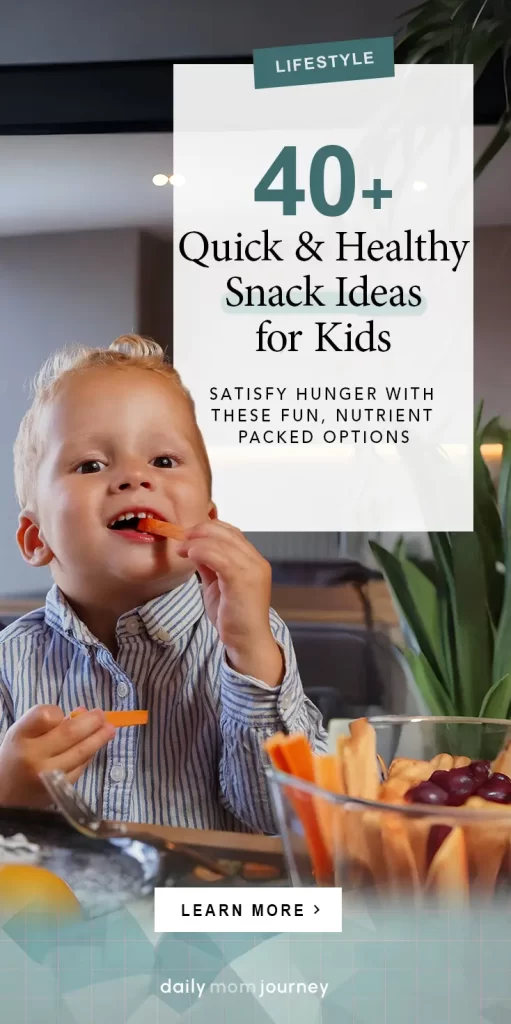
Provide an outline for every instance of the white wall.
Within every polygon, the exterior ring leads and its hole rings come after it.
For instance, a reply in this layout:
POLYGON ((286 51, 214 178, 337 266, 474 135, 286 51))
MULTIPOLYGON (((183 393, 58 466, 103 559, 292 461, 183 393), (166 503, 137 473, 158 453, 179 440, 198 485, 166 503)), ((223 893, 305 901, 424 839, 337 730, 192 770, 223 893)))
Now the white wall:
POLYGON ((475 264, 475 400, 484 399, 484 418, 489 419, 498 414, 511 427, 511 225, 502 227, 483 228, 476 231, 475 264))
POLYGON ((138 264, 139 236, 135 230, 27 236, 0 239, 0 291, 2 372, 0 378, 0 476, 3 482, 2 513, 2 539, 0 543, 0 595, 45 592, 50 579, 48 571, 31 569, 23 562, 15 544, 18 510, 14 495, 12 463, 12 447, 19 423, 27 407, 28 395, 26 384, 49 354, 57 348, 73 342, 107 345, 118 335, 136 329, 138 318, 138 264))
POLYGON ((314 4, 298 3, 293 0, 153 0, 4 0, 1 13, 0 64, 127 60, 182 57, 245 55, 258 47, 341 40, 392 34, 397 30, 396 15, 411 5, 404 0, 364 0, 355 4, 349 0, 315 0, 314 4))

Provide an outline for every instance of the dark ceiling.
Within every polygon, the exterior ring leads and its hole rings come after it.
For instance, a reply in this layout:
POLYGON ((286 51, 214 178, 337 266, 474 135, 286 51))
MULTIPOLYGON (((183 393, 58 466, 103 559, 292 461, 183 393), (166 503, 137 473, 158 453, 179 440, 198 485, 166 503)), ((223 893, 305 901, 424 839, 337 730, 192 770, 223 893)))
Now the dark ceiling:
MULTIPOLYGON (((169 60, 78 64, 0 66, 0 134, 164 131, 172 131, 173 62, 169 60)), ((475 95, 475 125, 491 125, 497 123, 504 106, 504 93, 501 59, 497 56, 477 84, 475 95)), ((252 63, 249 54, 235 57, 182 59, 178 62, 213 62, 252 63)))

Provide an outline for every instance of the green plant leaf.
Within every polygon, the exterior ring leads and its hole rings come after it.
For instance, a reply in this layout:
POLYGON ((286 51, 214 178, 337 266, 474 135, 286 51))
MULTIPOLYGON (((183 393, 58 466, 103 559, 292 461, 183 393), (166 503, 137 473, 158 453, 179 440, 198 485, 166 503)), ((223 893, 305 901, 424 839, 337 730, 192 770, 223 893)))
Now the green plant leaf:
POLYGON ((508 719, 509 711, 511 704, 511 674, 508 674, 497 682, 493 684, 484 699, 478 717, 508 719))
POLYGON ((401 560, 405 555, 405 543, 403 535, 399 535, 394 545, 393 553, 398 560, 401 560))
POLYGON ((489 420, 480 431, 476 431, 476 435, 479 434, 480 443, 493 443, 499 441, 503 430, 500 416, 496 416, 489 420))
POLYGON ((400 560, 375 542, 370 542, 371 549, 383 572, 398 608, 407 621, 422 651, 429 662, 437 678, 443 682, 442 663, 443 659, 438 620, 438 609, 435 587, 425 575, 412 563, 404 559, 400 560))
POLYGON ((497 538, 492 535, 488 526, 481 512, 476 505, 474 512, 474 519, 475 531, 478 537, 482 554, 485 572, 488 609, 492 626, 497 627, 501 617, 504 592, 504 577, 498 570, 497 566, 502 562, 502 538, 500 532, 497 538))
POLYGON ((438 570, 439 577, 442 582, 441 588, 444 593, 453 595, 452 556, 449 534, 442 532, 438 532, 428 534, 429 540, 438 570))
POLYGON ((481 400, 476 410, 475 419, 475 433, 477 434, 479 431, 482 418, 482 414, 484 405, 484 400, 481 400))
MULTIPOLYGON (((483 699, 492 682, 492 667, 493 645, 487 603, 485 571, 479 540, 475 533, 451 533, 450 538, 452 555, 454 590, 453 613, 457 663, 459 671, 459 712, 469 716, 477 716, 483 699)), ((499 678, 507 673, 501 672, 499 678)))
POLYGON ((505 556, 505 573, 504 596, 501 615, 499 623, 495 645, 493 673, 494 680, 499 680, 511 672, 511 560, 510 556, 511 548, 511 474, 506 465, 506 474, 501 493, 502 503, 501 511, 503 524, 505 556))
POLYGON ((454 707, 456 700, 456 696, 459 692, 459 675, 456 656, 455 634, 452 610, 452 605, 449 597, 445 594, 439 593, 438 598, 441 641, 446 674, 446 679, 450 699, 454 707))
POLYGON ((488 165, 508 142, 511 136, 511 113, 507 112, 500 122, 496 131, 476 162, 474 170, 474 176, 476 180, 483 172, 488 165))
POLYGON ((493 623, 497 626, 501 614, 504 590, 503 579, 495 567, 504 559, 502 527, 494 484, 480 450, 480 440, 487 428, 475 434, 474 451, 474 525, 479 541, 484 564, 489 612, 493 623))
MULTIPOLYGON (((504 524, 506 520, 506 505, 509 486, 509 481, 511 474, 511 433, 508 433, 508 438, 504 441, 501 462, 498 491, 498 504, 501 521, 504 524)), ((507 554, 506 534, 504 531, 504 550, 507 554)))
POLYGON ((454 705, 459 707, 460 679, 457 658, 454 621, 455 591, 450 535, 442 532, 428 534, 437 569, 439 582, 438 589, 439 613, 442 646, 450 696, 454 705))
POLYGON ((403 654, 409 666, 419 690, 432 714, 443 716, 455 716, 455 711, 450 699, 441 683, 435 674, 423 653, 417 653, 409 649, 404 649, 403 654))
POLYGON ((400 15, 399 22, 405 24, 400 28, 395 46, 395 59, 397 63, 457 63, 473 65, 474 81, 478 81, 498 53, 502 52, 504 91, 504 109, 499 111, 500 121, 495 133, 475 164, 474 175, 477 179, 511 136, 511 114, 506 85, 506 79, 510 56, 511 16, 508 0, 426 0, 400 15))
POLYGON ((401 564, 409 592, 416 607, 440 672, 439 678, 445 681, 446 673, 440 630, 438 597, 436 587, 420 568, 408 559, 402 558, 401 564))

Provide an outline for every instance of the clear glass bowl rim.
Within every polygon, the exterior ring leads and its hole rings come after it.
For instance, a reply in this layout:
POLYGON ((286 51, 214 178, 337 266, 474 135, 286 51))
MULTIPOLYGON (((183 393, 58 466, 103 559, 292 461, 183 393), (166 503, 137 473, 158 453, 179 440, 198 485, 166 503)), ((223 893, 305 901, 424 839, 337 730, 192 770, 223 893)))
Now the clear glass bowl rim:
MULTIPOLYGON (((505 812, 498 804, 489 804, 489 808, 483 812, 478 810, 443 806, 414 804, 394 805, 378 801, 371 801, 332 793, 318 786, 270 767, 266 769, 268 778, 278 785, 279 789, 296 790, 344 807, 349 810, 377 810, 383 813, 398 813, 411 818, 433 817, 440 819, 448 819, 449 823, 465 824, 476 821, 480 824, 481 820, 506 824, 511 831, 511 804, 505 812)), ((464 717, 422 716, 373 716, 366 720, 373 725, 402 725, 424 723, 431 725, 484 725, 502 726, 511 733, 511 721, 504 719, 489 719, 464 717)))

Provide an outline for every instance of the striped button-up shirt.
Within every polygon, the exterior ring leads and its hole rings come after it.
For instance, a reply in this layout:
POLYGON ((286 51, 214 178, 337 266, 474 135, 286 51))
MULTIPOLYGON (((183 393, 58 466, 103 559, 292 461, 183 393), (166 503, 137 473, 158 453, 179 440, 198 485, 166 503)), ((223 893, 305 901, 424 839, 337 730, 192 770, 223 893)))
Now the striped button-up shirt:
POLYGON ((141 728, 121 728, 86 769, 76 786, 86 801, 105 818, 190 827, 277 832, 265 771, 264 739, 277 731, 306 733, 315 750, 326 749, 326 736, 319 711, 304 695, 288 630, 274 610, 270 611, 270 627, 285 656, 285 675, 280 685, 274 688, 233 670, 226 660, 224 646, 206 614, 200 584, 195 574, 187 583, 120 617, 116 630, 118 649, 116 657, 91 634, 55 585, 48 594, 45 607, 25 615, 0 634, 0 690, 1 712, 0 741, 9 726, 34 704, 57 704, 66 715, 78 706, 108 710, 149 710, 149 724, 141 728))

